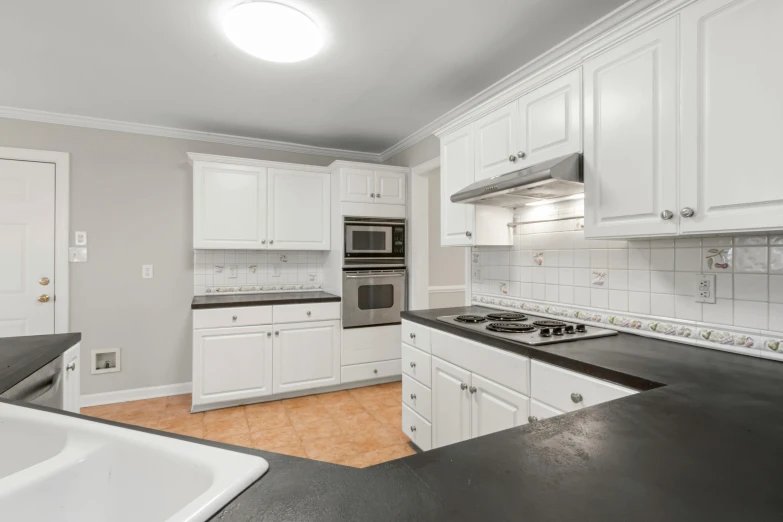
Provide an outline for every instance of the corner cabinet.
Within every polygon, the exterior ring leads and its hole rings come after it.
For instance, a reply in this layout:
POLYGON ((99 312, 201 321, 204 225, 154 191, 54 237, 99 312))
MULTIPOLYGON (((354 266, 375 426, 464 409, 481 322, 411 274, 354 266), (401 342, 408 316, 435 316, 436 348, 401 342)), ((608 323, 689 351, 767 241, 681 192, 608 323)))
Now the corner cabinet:
MULTIPOLYGON (((206 161, 197 159, 193 161, 194 188, 193 195, 194 249, 245 249, 330 250, 330 194, 331 186, 329 173, 324 168, 265 162, 256 165, 252 159, 241 163, 230 163, 231 158, 219 158, 224 161, 206 161)), ((205 156, 191 154, 191 158, 205 156)))

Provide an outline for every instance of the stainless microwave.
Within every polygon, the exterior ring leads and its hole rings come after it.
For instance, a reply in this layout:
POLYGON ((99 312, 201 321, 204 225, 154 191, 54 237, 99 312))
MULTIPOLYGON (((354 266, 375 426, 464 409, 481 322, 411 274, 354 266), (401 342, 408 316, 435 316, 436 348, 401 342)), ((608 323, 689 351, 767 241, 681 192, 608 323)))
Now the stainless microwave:
POLYGON ((344 257, 347 262, 366 261, 370 262, 375 260, 390 261, 397 260, 399 264, 404 264, 405 256, 405 220, 388 218, 366 218, 344 217, 344 257))

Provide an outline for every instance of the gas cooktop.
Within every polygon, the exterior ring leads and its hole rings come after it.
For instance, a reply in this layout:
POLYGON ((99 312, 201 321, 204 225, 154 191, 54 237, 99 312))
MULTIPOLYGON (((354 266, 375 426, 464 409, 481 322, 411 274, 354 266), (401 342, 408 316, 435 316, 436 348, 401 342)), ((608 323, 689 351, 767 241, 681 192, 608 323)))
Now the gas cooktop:
POLYGON ((437 317, 437 320, 448 323, 489 336, 532 346, 538 346, 584 339, 615 335, 617 331, 589 326, 583 324, 557 320, 515 312, 499 312, 482 315, 458 315, 437 317))

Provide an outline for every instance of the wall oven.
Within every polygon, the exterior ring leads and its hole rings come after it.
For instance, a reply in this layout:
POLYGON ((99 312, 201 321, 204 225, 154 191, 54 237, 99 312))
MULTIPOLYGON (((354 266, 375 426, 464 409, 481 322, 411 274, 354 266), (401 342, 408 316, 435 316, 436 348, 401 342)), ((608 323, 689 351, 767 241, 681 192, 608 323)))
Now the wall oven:
POLYGON ((388 264, 405 265, 405 219, 379 218, 344 217, 344 255, 345 265, 388 264))
POLYGON ((405 308, 406 268, 398 269, 372 269, 364 270, 344 269, 343 274, 343 327, 347 328, 401 324, 400 314, 405 308))

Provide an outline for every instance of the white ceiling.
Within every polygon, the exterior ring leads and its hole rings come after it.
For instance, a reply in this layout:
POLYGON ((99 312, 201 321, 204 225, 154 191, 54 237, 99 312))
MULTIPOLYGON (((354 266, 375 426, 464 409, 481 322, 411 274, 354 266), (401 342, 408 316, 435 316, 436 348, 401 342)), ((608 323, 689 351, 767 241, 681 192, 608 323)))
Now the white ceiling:
POLYGON ((295 64, 276 64, 258 60, 233 47, 219 27, 220 14, 240 0, 33 0, 4 3, 0 22, 0 106, 37 110, 375 153, 381 152, 624 3, 616 0, 282 0, 310 14, 328 33, 327 45, 317 57, 295 64))

